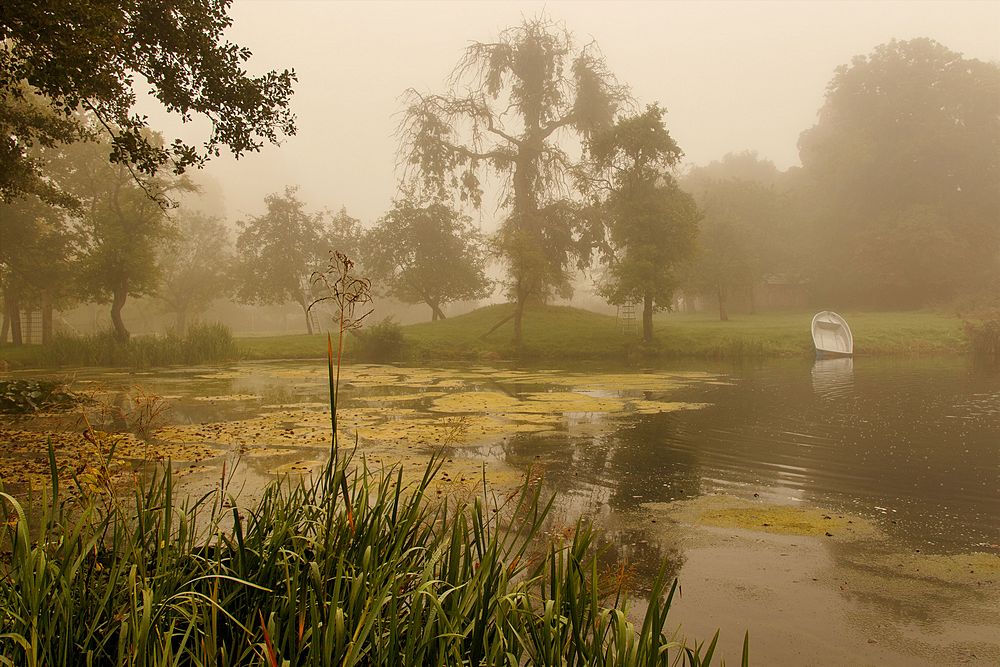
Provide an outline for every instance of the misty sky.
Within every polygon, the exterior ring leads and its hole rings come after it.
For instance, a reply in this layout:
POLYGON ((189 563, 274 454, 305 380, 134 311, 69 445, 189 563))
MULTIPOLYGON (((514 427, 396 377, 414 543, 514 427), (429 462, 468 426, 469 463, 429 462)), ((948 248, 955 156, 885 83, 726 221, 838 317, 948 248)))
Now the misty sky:
MULTIPOLYGON (((263 195, 296 183, 311 209, 343 206, 368 225, 386 210, 397 185, 395 132, 403 90, 443 91, 445 79, 470 41, 491 41, 501 29, 544 11, 552 18, 564 22, 580 44, 596 39, 610 68, 642 104, 658 101, 668 109, 667 126, 686 154, 687 163, 704 164, 729 152, 753 149, 782 168, 798 164, 797 137, 802 130, 812 125, 834 68, 892 38, 930 37, 968 57, 1000 62, 1000 2, 476 2, 312 2, 236 0, 230 39, 254 52, 250 72, 292 66, 299 74, 293 104, 298 117, 299 135, 236 162, 227 157, 214 160, 203 172, 218 183, 230 219, 263 211, 263 195)), ((196 140, 198 124, 184 128, 151 105, 142 104, 155 127, 196 140)), ((491 210, 478 217, 486 228, 493 228, 491 210)))

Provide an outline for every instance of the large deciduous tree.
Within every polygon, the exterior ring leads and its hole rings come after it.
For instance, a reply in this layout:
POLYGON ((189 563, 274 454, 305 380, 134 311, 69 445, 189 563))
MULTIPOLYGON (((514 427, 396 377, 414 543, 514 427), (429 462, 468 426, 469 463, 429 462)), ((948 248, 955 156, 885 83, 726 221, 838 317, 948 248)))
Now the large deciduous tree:
POLYGON ((602 259, 606 266, 600 291, 612 305, 638 301, 643 304, 642 320, 644 341, 651 342, 653 334, 652 320, 654 311, 669 307, 677 284, 676 267, 692 252, 700 214, 691 196, 681 190, 670 172, 682 156, 682 152, 665 127, 663 120, 664 110, 657 105, 650 105, 644 113, 622 119, 607 131, 596 134, 587 146, 599 172, 605 175, 606 189, 599 208, 604 230, 595 235, 602 259))
POLYGON ((344 209, 332 216, 326 211, 309 213, 297 195, 297 187, 286 187, 284 194, 275 193, 265 196, 266 212, 239 223, 240 230, 236 242, 237 256, 235 274, 237 299, 246 303, 276 304, 294 302, 302 308, 308 333, 313 333, 313 325, 308 310, 313 300, 313 275, 326 267, 333 250, 352 256, 358 248, 361 233, 360 222, 348 215, 344 209))
POLYGON ((124 344, 131 337, 121 314, 128 298, 156 294, 161 273, 157 250, 167 240, 174 236, 177 229, 161 202, 169 200, 170 194, 194 189, 185 176, 165 175, 137 178, 126 164, 107 162, 105 143, 87 143, 74 146, 70 151, 78 168, 72 187, 83 206, 80 224, 83 246, 81 264, 80 287, 85 296, 111 304, 110 314, 115 338, 124 344))
POLYGON ((220 219, 196 213, 181 212, 175 215, 178 235, 162 248, 159 260, 161 267, 161 280, 155 294, 163 303, 167 312, 174 313, 176 317, 175 328, 178 334, 184 334, 192 317, 202 314, 214 300, 223 296, 229 291, 230 271, 232 261, 231 238, 226 227, 220 219))
POLYGON ((688 265, 685 281, 687 286, 718 299, 720 320, 728 320, 728 302, 734 295, 747 294, 752 310, 754 287, 771 274, 797 275, 796 248, 791 241, 790 226, 792 215, 789 198, 784 191, 785 176, 769 161, 760 159, 752 152, 726 155, 722 160, 692 169, 682 180, 682 186, 693 194, 704 216, 700 226, 697 254, 688 265))
POLYGON ((76 265, 78 238, 67 222, 65 211, 34 195, 29 195, 8 203, 0 204, 0 290, 3 296, 2 321, 0 325, 0 344, 9 338, 15 345, 23 342, 20 309, 39 309, 41 313, 41 337, 43 345, 51 341, 53 331, 53 310, 56 305, 67 302, 75 296, 73 275, 76 265))
POLYGON ((587 139, 596 130, 609 126, 618 107, 627 99, 627 92, 614 80, 594 43, 577 50, 567 30, 542 17, 502 31, 496 42, 471 44, 453 73, 451 90, 442 94, 422 94, 410 89, 402 127, 404 160, 437 195, 458 190, 462 199, 478 206, 482 198, 481 177, 490 172, 501 179, 506 216, 498 236, 499 249, 507 265, 510 294, 515 303, 514 337, 520 343, 524 308, 530 298, 543 298, 554 288, 565 288, 573 247, 573 208, 563 202, 575 162, 562 140, 572 137, 587 139))
POLYGON ((802 134, 799 141, 805 192, 816 211, 814 236, 817 276, 842 276, 843 282, 831 281, 830 297, 888 307, 915 306, 985 282, 990 266, 995 266, 1000 248, 1000 90, 1000 66, 965 58, 930 39, 889 42, 837 69, 815 126, 802 134))
POLYGON ((38 181, 38 166, 26 152, 34 144, 73 140, 77 111, 89 111, 113 137, 107 149, 113 160, 132 165, 150 177, 167 164, 180 174, 188 166, 199 165, 226 146, 236 157, 295 132, 294 117, 288 108, 295 75, 289 69, 250 76, 245 69, 251 51, 225 40, 224 34, 230 25, 230 0, 89 0, 85 2, 6 0, 0 4, 0 123, 5 160, 0 165, 0 192, 7 197, 38 181), (176 140, 168 144, 151 140, 146 118, 135 111, 136 95, 144 84, 167 111, 178 113, 185 122, 199 116, 209 120, 211 130, 200 147, 176 140), (41 101, 48 113, 37 113, 25 105, 41 101))
POLYGON ((491 293, 491 285, 485 274, 487 256, 482 236, 471 224, 471 220, 441 200, 422 204, 407 196, 394 202, 393 208, 380 219, 365 237, 366 266, 376 280, 382 282, 386 293, 406 303, 424 303, 431 308, 433 321, 446 318, 442 309, 447 302, 484 298, 491 293))

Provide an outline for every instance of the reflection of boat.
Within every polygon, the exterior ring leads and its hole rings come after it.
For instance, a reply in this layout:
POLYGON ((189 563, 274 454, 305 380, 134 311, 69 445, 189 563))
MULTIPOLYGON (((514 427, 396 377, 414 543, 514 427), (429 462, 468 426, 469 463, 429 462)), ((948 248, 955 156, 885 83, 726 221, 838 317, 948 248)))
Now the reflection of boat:
POLYGON ((825 398, 836 398, 845 395, 851 388, 853 384, 853 357, 839 357, 815 360, 812 370, 812 381, 814 392, 818 395, 825 398))
POLYGON ((832 311, 821 311, 813 317, 811 326, 813 339, 817 357, 853 356, 853 336, 845 319, 832 311))

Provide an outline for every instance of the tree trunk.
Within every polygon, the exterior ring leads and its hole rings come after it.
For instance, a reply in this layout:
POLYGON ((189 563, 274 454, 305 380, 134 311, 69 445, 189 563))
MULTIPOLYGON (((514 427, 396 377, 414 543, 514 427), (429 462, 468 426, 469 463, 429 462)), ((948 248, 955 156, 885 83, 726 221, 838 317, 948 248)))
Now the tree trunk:
POLYGON ((175 325, 177 336, 183 336, 186 334, 188 326, 188 312, 186 307, 180 307, 177 312, 175 325))
POLYGON ((431 300, 427 300, 427 304, 429 305, 432 310, 432 321, 444 320, 446 317, 439 305, 438 301, 431 300))
POLYGON ((727 321, 729 320, 727 311, 726 307, 725 292, 724 288, 719 284, 717 293, 718 295, 719 311, 720 321, 727 321))
POLYGON ((509 321, 514 318, 515 314, 516 313, 512 313, 505 317, 497 323, 486 332, 480 336, 480 339, 485 339, 491 334, 502 326, 509 321))
POLYGON ((525 304, 525 299, 518 293, 518 299, 515 305, 513 320, 514 320, 514 343, 517 348, 520 349, 522 342, 522 323, 525 304))
POLYGON ((652 321, 653 311, 653 296, 647 292, 644 296, 644 300, 642 317, 643 337, 643 341, 651 344, 653 335, 653 325, 652 321))
POLYGON ((7 296, 4 294, 2 309, 2 321, 0 321, 0 345, 5 344, 7 340, 10 329, 10 321, 7 296))
POLYGON ((10 329, 11 341, 13 345, 22 345, 23 343, 20 313, 20 302, 17 294, 12 292, 7 294, 7 307, 10 324, 10 329))
POLYGON ((756 309, 755 288, 751 285, 749 289, 749 308, 751 316, 756 314, 756 309))
POLYGON ((51 344, 53 336, 53 309, 51 297, 48 290, 43 290, 41 297, 41 344, 46 345, 51 344))
POLYGON ((128 292, 126 279, 122 279, 113 291, 113 298, 111 310, 111 318, 114 330, 114 337, 120 343, 125 344, 129 342, 130 334, 125 325, 121 313, 126 301, 128 292))
POLYGON ((304 313, 306 322, 307 332, 310 336, 314 333, 312 321, 310 315, 308 304, 303 299, 300 303, 304 313))

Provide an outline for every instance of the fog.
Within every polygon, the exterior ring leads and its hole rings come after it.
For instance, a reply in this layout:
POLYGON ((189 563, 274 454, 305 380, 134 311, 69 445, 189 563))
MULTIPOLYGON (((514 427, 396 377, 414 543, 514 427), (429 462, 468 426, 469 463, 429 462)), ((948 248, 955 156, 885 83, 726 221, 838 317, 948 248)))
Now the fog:
MULTIPOLYGON (((667 110, 666 125, 685 153, 685 164, 705 164, 730 152, 753 150, 782 169, 799 164, 798 134, 813 125, 834 69, 890 40, 929 37, 969 58, 1000 62, 1000 2, 644 2, 622 3, 574 2, 304 2, 255 0, 235 2, 229 39, 251 50, 250 72, 293 66, 299 78, 292 105, 298 116, 298 136, 237 161, 225 156, 211 161, 199 178, 215 180, 228 218, 262 211, 264 194, 298 183, 303 200, 316 207, 346 208, 367 225, 387 210, 398 185, 396 132, 403 90, 440 91, 466 46, 473 41, 492 41, 500 30, 542 13, 565 24, 580 45, 595 39, 612 71, 642 105, 658 100, 667 110)), ((182 125, 150 100, 140 106, 156 129, 195 140, 204 137, 204 124, 182 125)), ((487 231, 494 227, 495 212, 488 208, 476 216, 487 231)))

